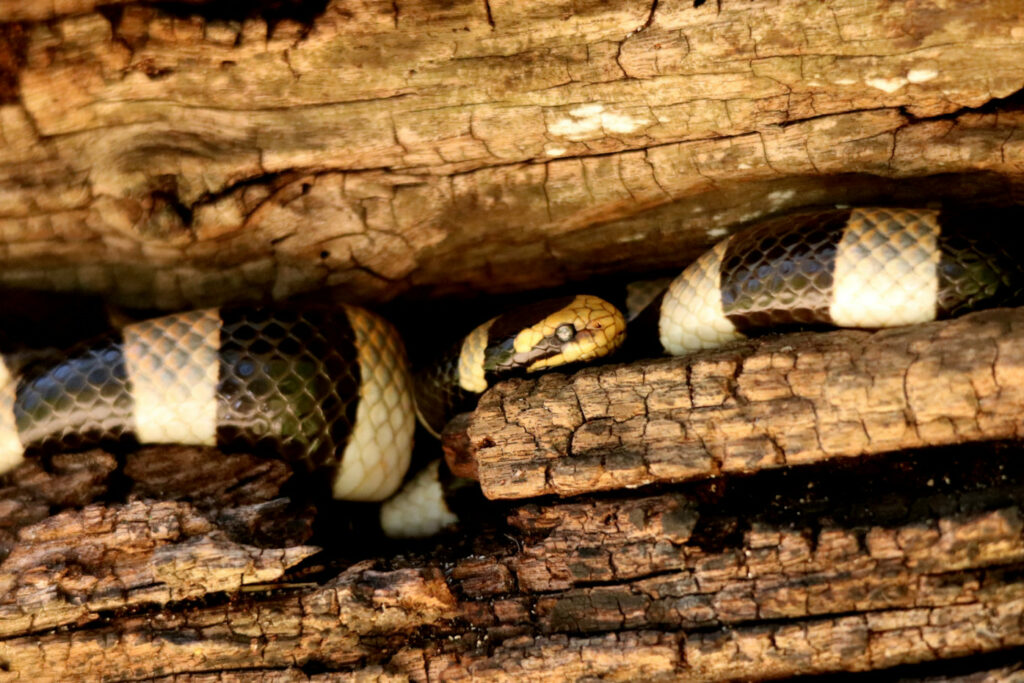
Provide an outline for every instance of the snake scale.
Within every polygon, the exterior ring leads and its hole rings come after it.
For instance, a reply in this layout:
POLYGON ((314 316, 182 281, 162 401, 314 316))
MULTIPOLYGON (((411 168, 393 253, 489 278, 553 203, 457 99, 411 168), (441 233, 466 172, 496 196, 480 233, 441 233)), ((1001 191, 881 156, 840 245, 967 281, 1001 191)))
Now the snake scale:
MULTIPOLYGON (((300 470, 330 473, 332 494, 339 499, 386 502, 381 511, 382 527, 392 536, 426 535, 457 519, 447 507, 439 463, 432 463, 395 496, 409 468, 416 417, 436 436, 452 413, 466 408, 493 381, 513 371, 531 372, 606 356, 621 345, 627 323, 617 308, 599 298, 582 295, 538 303, 501 315, 474 329, 443 358, 412 375, 396 329, 379 316, 352 305, 333 310, 254 306, 190 311, 139 322, 70 349, 55 361, 24 364, 0 362, 0 473, 13 469, 27 456, 108 444, 180 443, 267 454, 285 458, 300 470)), ((814 324, 874 328, 913 324, 981 308, 1018 304, 1024 294, 1024 253, 1017 233, 1023 210, 947 211, 889 208, 848 208, 804 212, 759 223, 724 239, 689 266, 630 325, 630 333, 656 337, 666 353, 686 354, 781 326, 814 324)))

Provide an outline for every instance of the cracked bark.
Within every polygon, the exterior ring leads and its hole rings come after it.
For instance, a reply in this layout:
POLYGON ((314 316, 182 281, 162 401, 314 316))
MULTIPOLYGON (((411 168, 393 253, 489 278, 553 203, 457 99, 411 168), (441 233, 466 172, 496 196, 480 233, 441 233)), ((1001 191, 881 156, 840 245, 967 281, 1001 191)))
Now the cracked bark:
POLYGON ((1024 404, 1024 309, 995 309, 947 321, 874 332, 850 331, 778 335, 679 358, 666 358, 590 368, 571 375, 556 373, 504 382, 485 393, 473 413, 451 424, 446 431, 446 451, 453 471, 478 479, 487 498, 518 499, 552 494, 565 496, 735 474, 752 474, 767 469, 906 450, 974 442, 1020 439, 1024 404))
POLYGON ((396 297, 512 291, 612 272, 677 267, 704 249, 720 231, 740 222, 810 204, 1001 199, 1017 195, 1021 149, 1019 97, 1024 21, 1012 3, 957 3, 938 12, 915 3, 722 3, 659 5, 651 2, 562 4, 313 2, 284 4, 270 19, 206 7, 200 0, 174 3, 98 2, 25 3, 0 1, 0 21, 13 28, 3 33, 0 68, 9 87, 0 106, 1 281, 48 289, 85 289, 127 304, 173 308, 339 287, 350 300, 383 301, 396 297))
MULTIPOLYGON (((768 339, 697 357, 600 368, 499 386, 463 424, 463 446, 489 496, 519 499, 554 493, 576 497, 485 504, 461 535, 409 547, 362 536, 366 508, 328 504, 307 492, 282 463, 185 447, 65 455, 19 467, 0 491, 0 679, 320 680, 337 675, 362 680, 635 678, 742 679, 882 669, 902 677, 1012 675, 1024 660, 1024 468, 1018 447, 1024 317, 994 312, 912 330, 768 339)), ((0 283, 99 294, 121 303, 168 309, 339 287, 347 300, 384 301, 523 290, 608 273, 679 268, 737 224, 814 203, 1015 202, 1021 187, 1024 19, 1013 3, 711 2, 332 2, 258 3, 251 13, 232 15, 227 3, 70 0, 34 3, 0 0, 0 283)))
MULTIPOLYGON (((553 680, 582 677, 722 679, 881 669, 937 660, 961 661, 908 670, 920 676, 963 668, 966 654, 978 659, 970 671, 1006 671, 1024 641, 1024 512, 1020 451, 1008 448, 990 454, 981 449, 851 463, 842 468, 814 466, 610 497, 526 504, 509 510, 488 533, 362 561, 325 561, 293 526, 269 545, 253 543, 253 529, 269 519, 288 515, 280 502, 208 506, 195 503, 130 499, 120 504, 90 504, 25 524, 0 569, 0 652, 7 679, 64 680, 89 677, 119 679, 175 673, 204 681, 203 672, 231 671, 241 680, 304 680, 326 669, 360 679, 530 678, 553 680)), ((82 468, 99 468, 103 455, 67 456, 82 468)), ((66 461, 54 479, 73 476, 66 461)), ((167 476, 150 472, 150 486, 167 476)))

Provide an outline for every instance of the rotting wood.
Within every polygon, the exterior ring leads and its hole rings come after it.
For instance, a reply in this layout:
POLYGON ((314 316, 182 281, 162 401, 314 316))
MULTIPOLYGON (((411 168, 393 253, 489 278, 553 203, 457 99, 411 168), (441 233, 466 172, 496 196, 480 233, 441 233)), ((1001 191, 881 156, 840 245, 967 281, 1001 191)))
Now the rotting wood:
POLYGON ((584 369, 572 375, 558 373, 502 383, 485 394, 469 418, 448 435, 449 462, 459 473, 476 475, 486 496, 493 499, 523 498, 548 494, 567 495, 757 471, 762 469, 931 446, 1021 438, 1024 409, 1024 309, 996 309, 953 320, 875 332, 843 331, 770 337, 684 357, 584 369))
POLYGON ((204 19, 202 2, 9 2, 0 3, 0 21, 22 21, 0 38, 0 68, 9 87, 0 104, 0 280, 9 285, 98 292, 122 303, 175 308, 339 286, 349 300, 387 300, 395 296, 518 290, 606 273, 678 266, 694 256, 731 225, 810 204, 951 200, 1002 201, 1020 194, 1021 111, 1024 17, 1015 3, 824 2, 807 0, 683 3, 519 2, 373 2, 276 3, 297 8, 273 21, 217 10, 217 18, 204 19))
POLYGON ((274 582, 289 568, 318 550, 312 547, 297 546, 281 550, 262 549, 235 543, 187 504, 171 502, 147 503, 137 502, 122 506, 88 506, 80 511, 65 511, 21 530, 15 550, 5 559, 0 577, 0 637, 43 631, 70 624, 82 626, 109 610, 192 599, 211 593, 233 592, 248 584, 274 582))
POLYGON ((314 582, 287 580, 286 568, 315 549, 302 546, 260 549, 240 544, 189 504, 136 502, 64 512, 22 530, 17 548, 0 567, 5 593, 0 679, 66 680, 89 677, 122 678, 232 670, 244 680, 295 667, 341 672, 358 679, 377 676, 433 680, 469 676, 497 681, 513 676, 552 681, 594 675, 705 680, 867 670, 1005 651, 1024 646, 1024 465, 1016 448, 993 452, 922 454, 902 465, 877 459, 866 469, 803 468, 686 486, 673 492, 526 505, 509 513, 508 540, 485 535, 453 554, 443 541, 432 553, 356 562, 314 582), (238 586, 254 583, 254 590, 238 594, 238 586), (955 480, 977 461, 971 477, 955 480))
POLYGON ((225 516, 222 527, 243 530, 247 543, 266 536, 299 544, 309 537, 310 514, 307 510, 293 508, 288 511, 291 518, 286 530, 276 523, 276 515, 244 514, 282 495, 282 485, 293 476, 291 469, 283 462, 241 454, 227 457, 214 450, 191 447, 150 447, 129 454, 121 468, 117 458, 100 450, 55 455, 46 462, 33 458, 9 474, 6 487, 0 488, 0 557, 6 557, 14 546, 21 528, 44 521, 56 509, 82 506, 110 499, 112 492, 125 488, 130 498, 192 501, 204 511, 214 511, 225 516))

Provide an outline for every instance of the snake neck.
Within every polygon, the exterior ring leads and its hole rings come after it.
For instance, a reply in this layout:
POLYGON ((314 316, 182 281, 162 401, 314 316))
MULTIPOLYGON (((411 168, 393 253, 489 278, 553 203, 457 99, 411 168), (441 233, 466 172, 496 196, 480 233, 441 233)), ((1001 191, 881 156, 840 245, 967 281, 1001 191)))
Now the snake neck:
MULTIPOLYGON (((664 289, 652 298, 650 302, 635 314, 628 322, 628 332, 622 349, 618 354, 627 359, 657 357, 664 353, 659 338, 659 321, 661 313, 661 308, 665 293, 664 289)), ((667 283, 663 286, 667 288, 667 283)))
POLYGON ((454 346, 438 360, 418 369, 413 378, 416 412, 420 422, 432 435, 439 438, 444 426, 455 414, 471 408, 479 394, 462 388, 459 381, 459 365, 462 343, 454 346))
POLYGON ((458 413, 471 409, 481 394, 492 384, 502 378, 526 374, 599 358, 616 350, 622 344, 625 328, 624 316, 611 304, 593 295, 575 295, 532 302, 510 310, 479 325, 438 360, 421 369, 415 379, 417 410, 421 423, 435 436, 439 435, 448 421, 458 413))

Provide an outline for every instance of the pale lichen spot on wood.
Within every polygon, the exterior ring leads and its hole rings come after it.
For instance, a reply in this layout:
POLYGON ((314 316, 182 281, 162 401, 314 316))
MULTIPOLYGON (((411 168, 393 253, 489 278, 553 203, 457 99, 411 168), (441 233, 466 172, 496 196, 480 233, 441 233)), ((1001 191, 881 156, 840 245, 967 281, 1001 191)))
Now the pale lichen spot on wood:
POLYGON ((920 68, 918 69, 912 69, 907 73, 907 80, 911 83, 920 83, 928 81, 938 76, 938 70, 927 68, 920 68))
POLYGON ((634 131, 642 125, 643 121, 634 117, 626 115, 610 113, 607 113, 602 116, 602 127, 606 132, 621 133, 629 133, 634 131))
POLYGON ((796 195, 796 191, 792 189, 788 189, 784 190, 772 191, 767 196, 768 203, 774 206, 779 206, 791 200, 796 195))
POLYGON ((707 230, 706 235, 707 233, 708 238, 715 239, 725 236, 728 232, 727 228, 721 227, 715 227, 707 230))
POLYGON ((563 118, 550 125, 549 130, 552 134, 565 137, 572 138, 590 135, 600 130, 600 117, 586 117, 584 118, 563 118))
POLYGON ((884 78, 880 77, 870 78, 865 81, 867 85, 883 91, 887 93, 891 93, 896 91, 903 87, 907 84, 908 79, 901 77, 884 78))
POLYGON ((604 111, 604 105, 600 103, 588 103, 577 106, 570 110, 570 115, 583 118, 598 115, 604 111))
POLYGON ((647 123, 645 119, 640 118, 627 114, 606 111, 604 105, 597 103, 590 103, 577 106, 569 110, 570 116, 553 122, 549 127, 549 133, 571 139, 576 138, 584 138, 599 132, 612 133, 631 133, 647 123))

